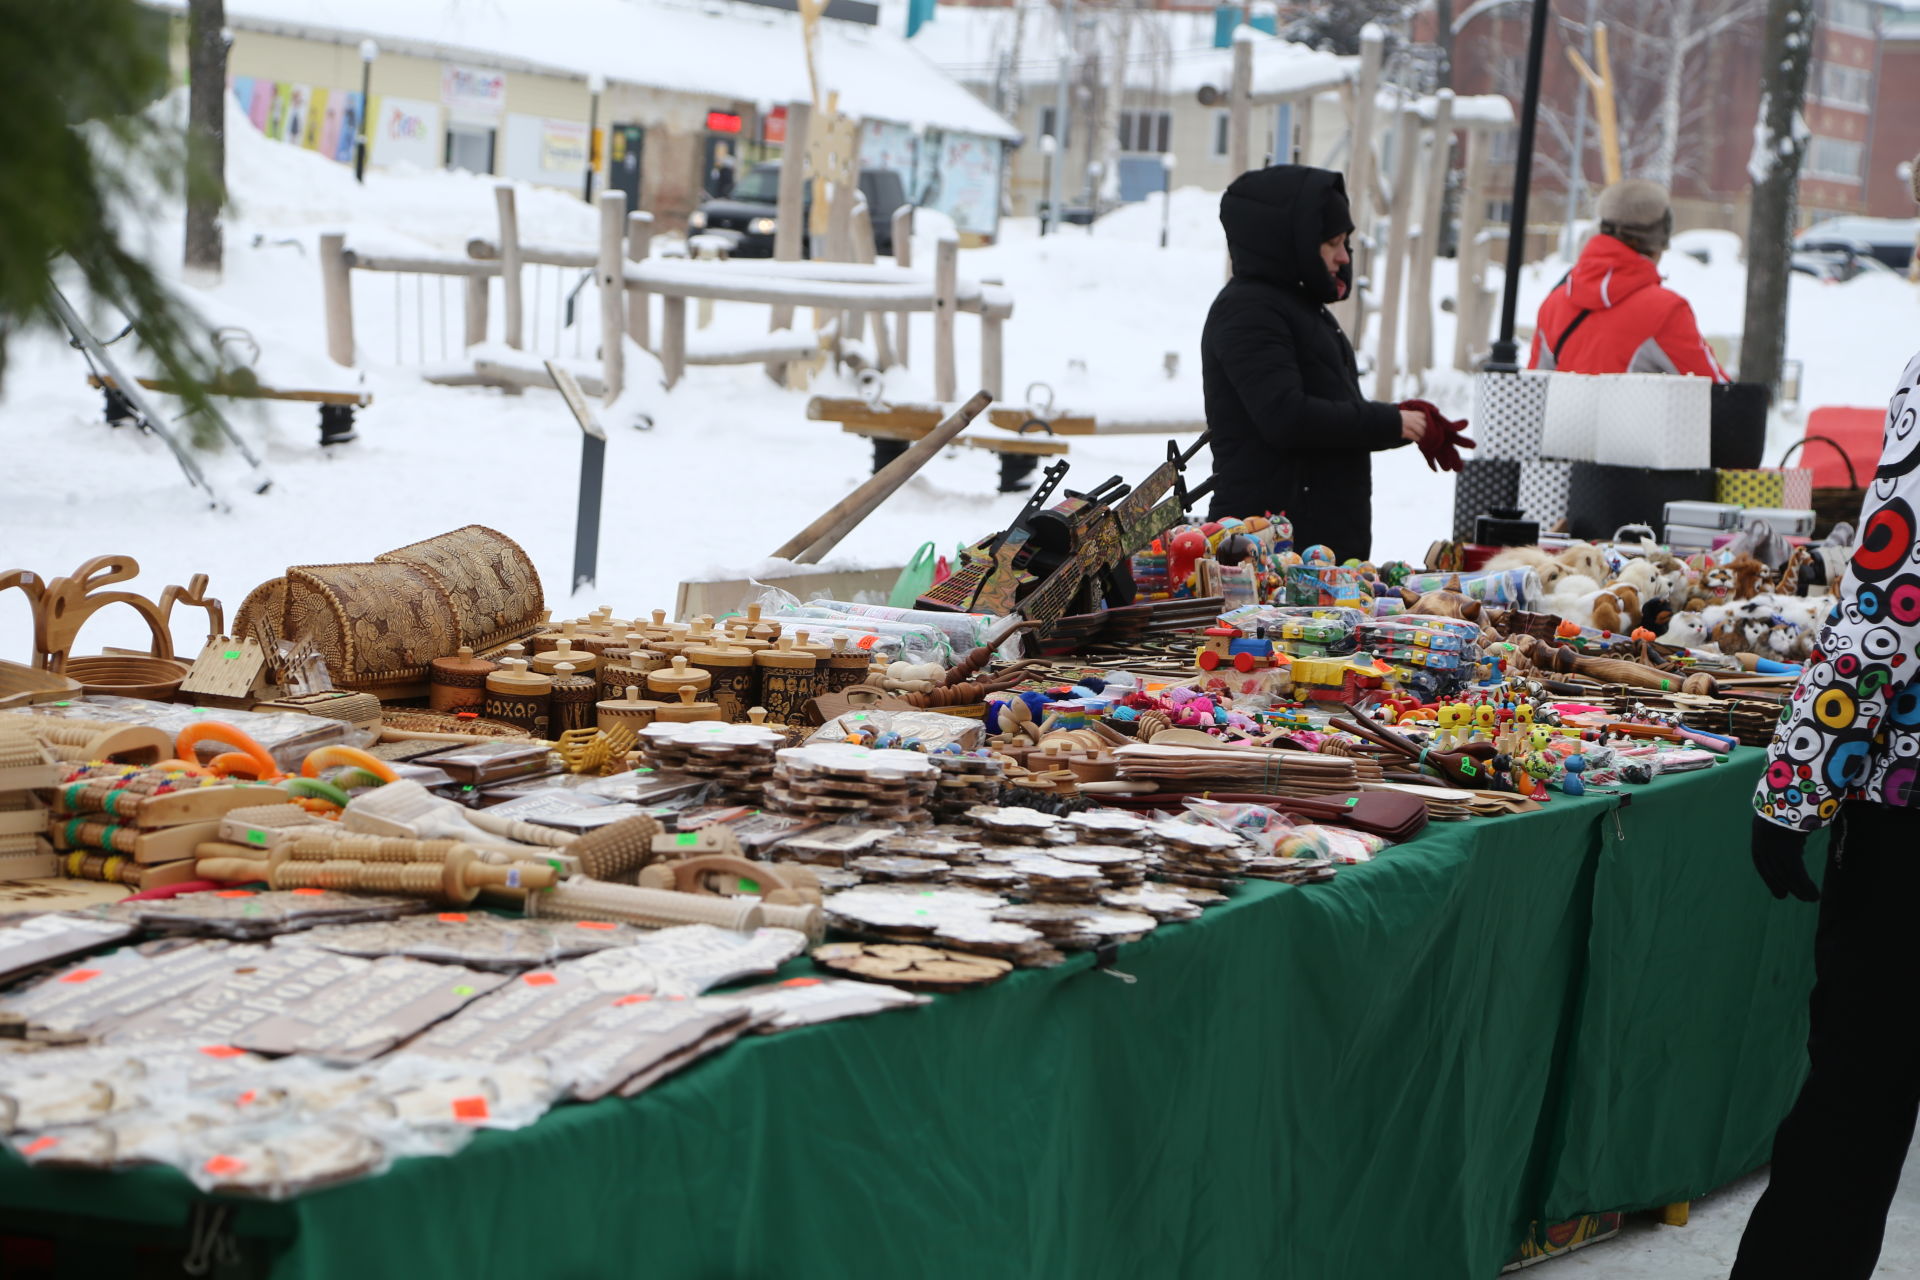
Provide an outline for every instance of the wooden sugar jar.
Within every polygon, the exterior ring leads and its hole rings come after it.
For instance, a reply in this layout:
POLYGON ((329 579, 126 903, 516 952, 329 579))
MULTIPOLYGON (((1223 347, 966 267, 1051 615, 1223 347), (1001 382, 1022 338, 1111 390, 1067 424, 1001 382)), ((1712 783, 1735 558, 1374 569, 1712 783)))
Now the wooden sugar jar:
POLYGON ((722 719, 734 723, 744 722, 748 709, 759 704, 760 677, 753 650, 717 643, 692 648, 674 661, 695 663, 710 676, 707 692, 708 699, 721 707, 722 719))

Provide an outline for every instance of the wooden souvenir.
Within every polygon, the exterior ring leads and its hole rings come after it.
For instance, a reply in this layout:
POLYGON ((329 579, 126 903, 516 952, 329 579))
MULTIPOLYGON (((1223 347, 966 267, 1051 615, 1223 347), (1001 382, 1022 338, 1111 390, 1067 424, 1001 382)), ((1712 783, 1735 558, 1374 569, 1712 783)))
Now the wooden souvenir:
POLYGON ((823 664, 832 657, 836 647, 829 641, 817 639, 807 630, 795 630, 792 634, 791 648, 796 651, 810 654, 823 664))
POLYGON ((499 668, 497 663, 475 657, 471 646, 461 646, 453 656, 434 659, 430 664, 429 707, 436 712, 481 711, 485 703, 487 677, 499 668))
POLYGON ((577 646, 574 642, 576 637, 558 637, 552 648, 543 652, 536 652, 531 661, 532 672, 543 675, 552 675, 560 664, 568 664, 575 673, 584 675, 593 672, 599 664, 599 657, 577 646))
POLYGON ((770 645, 775 644, 782 635, 782 624, 776 620, 762 617, 763 610, 759 604, 749 604, 743 613, 749 634, 753 639, 765 642, 770 645))
POLYGON ((720 707, 716 703, 696 701, 697 693, 691 685, 682 685, 679 690, 678 701, 665 703, 656 714, 656 723, 683 723, 723 720, 720 707))
POLYGON ((725 643, 730 647, 744 649, 751 653, 757 653, 773 646, 771 642, 753 637, 743 619, 736 618, 728 621, 724 627, 725 643))
POLYGON ((616 727, 625 727, 636 732, 653 723, 664 703, 640 698, 640 688, 629 684, 619 698, 601 700, 597 705, 597 726, 604 731, 616 727))
POLYGON ((646 641, 637 633, 629 633, 625 638, 625 644, 604 654, 597 672, 603 698, 619 698, 627 686, 635 686, 644 693, 648 691, 647 679, 649 675, 670 665, 670 656, 646 647, 646 641))
POLYGON ((833 644, 826 660, 826 689, 828 693, 837 693, 866 681, 870 668, 870 651, 852 646, 848 637, 843 634, 834 636, 833 644))
POLYGON ((562 732, 554 748, 571 773, 602 776, 627 770, 627 756, 634 748, 637 738, 635 730, 621 725, 605 731, 595 728, 577 728, 562 732))
POLYGON ((854 978, 915 990, 947 991, 987 985, 1004 978, 1014 967, 1006 960, 916 945, 902 944, 832 943, 816 948, 811 955, 816 966, 854 978))
POLYGON ((760 668, 760 704, 766 707, 773 719, 787 723, 807 723, 812 700, 826 693, 826 678, 821 659, 812 653, 793 648, 791 638, 783 636, 777 646, 755 655, 756 666, 760 668))
POLYGON ((179 691, 183 699, 197 705, 248 708, 261 699, 272 697, 276 691, 269 677, 266 657, 258 642, 250 637, 238 639, 217 635, 207 643, 193 663, 179 691))
POLYGON ((283 696, 252 704, 251 710, 270 712, 291 712, 344 721, 365 729, 378 730, 382 719, 382 707, 378 698, 370 694, 343 690, 329 690, 320 692, 283 696))
POLYGON ((79 720, 56 717, 0 712, 0 729, 26 733, 41 741, 58 760, 77 763, 112 761, 125 764, 150 765, 175 755, 172 736, 152 727, 105 721, 79 720))
POLYGON ((55 786, 66 771, 37 738, 21 732, 0 730, 0 792, 13 792, 55 786))
POLYGON ((728 645, 703 645, 689 650, 680 661, 692 662, 708 674, 710 682, 706 688, 709 700, 720 706, 723 720, 735 723, 744 722, 748 709, 759 704, 759 676, 753 651, 728 645))
POLYGON ((0 710, 22 707, 34 704, 71 699, 82 694, 79 680, 0 658, 0 710))
POLYGON ((501 668, 486 677, 486 696, 482 705, 485 716, 523 729, 539 737, 549 737, 553 681, 550 676, 529 672, 526 659, 508 658, 501 668))
POLYGON ((140 863, 168 862, 192 857, 201 842, 216 838, 219 828, 217 819, 152 829, 133 828, 108 821, 93 821, 75 818, 55 823, 51 829, 53 845, 60 853, 101 853, 122 855, 140 863))
POLYGON ((264 876, 260 859, 204 858, 198 860, 199 878, 244 882, 263 879, 275 889, 313 888, 368 891, 414 897, 427 897, 458 905, 472 904, 482 889, 509 890, 548 889, 558 881, 554 868, 546 863, 519 862, 503 865, 482 862, 472 848, 452 842, 420 841, 422 847, 446 843, 455 844, 440 860, 399 862, 390 861, 368 862, 345 859, 314 860, 295 856, 299 841, 275 850, 266 861, 264 876))
POLYGON ((706 924, 747 933, 764 927, 765 917, 758 898, 725 898, 572 878, 550 891, 528 896, 527 913, 532 918, 605 920, 655 928, 687 924, 706 924))
POLYGON ((576 672, 570 663, 562 662, 555 666, 551 676, 549 736, 556 739, 570 731, 583 730, 590 733, 594 731, 599 688, 598 683, 591 675, 576 672))
POLYGON ((674 655, 670 665, 650 673, 647 679, 647 687, 650 695, 668 703, 677 699, 681 690, 688 689, 697 694, 705 692, 711 687, 712 677, 708 671, 692 666, 690 658, 683 653, 674 655))

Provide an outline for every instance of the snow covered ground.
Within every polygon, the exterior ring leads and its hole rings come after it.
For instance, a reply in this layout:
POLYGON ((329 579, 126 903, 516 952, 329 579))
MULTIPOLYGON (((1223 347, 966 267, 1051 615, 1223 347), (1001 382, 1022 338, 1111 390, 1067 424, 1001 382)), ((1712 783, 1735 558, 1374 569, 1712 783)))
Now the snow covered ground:
MULTIPOLYGON (((1637 1215, 1627 1223, 1620 1236, 1524 1273, 1539 1280, 1566 1280, 1570 1277, 1612 1280, 1726 1280, 1750 1212, 1768 1183, 1764 1170, 1692 1203, 1689 1225, 1678 1229, 1659 1225, 1648 1215, 1637 1215)), ((1920 1154, 1910 1151, 1904 1175, 1891 1214, 1876 1275, 1905 1280, 1920 1274, 1920 1154)))
MULTIPOLYGON (((469 237, 494 235, 493 180, 455 172, 372 173, 361 187, 344 167, 263 138, 236 113, 229 129, 230 214, 224 282, 189 295, 216 324, 242 326, 264 349, 256 370, 268 384, 336 386, 363 378, 376 402, 359 416, 360 441, 323 455, 311 406, 233 404, 229 417, 264 453, 276 484, 262 497, 243 489, 244 468, 231 450, 210 465, 233 499, 231 514, 207 512, 158 442, 103 425, 79 355, 44 334, 16 342, 0 402, 0 562, 55 574, 106 550, 136 553, 148 591, 206 569, 229 604, 291 563, 355 559, 471 521, 493 525, 526 545, 546 574, 549 599, 567 609, 579 435, 556 395, 431 386, 418 368, 458 353, 459 292, 406 278, 355 276, 355 317, 361 372, 344 371, 326 361, 316 238, 336 229, 362 250, 460 253, 469 237)), ((868 444, 803 418, 804 396, 773 387, 756 367, 699 367, 658 403, 652 431, 612 423, 599 579, 577 605, 667 606, 685 576, 739 576, 868 473, 868 444)), ((1198 341, 1204 314, 1224 275, 1215 196, 1185 188, 1172 197, 1171 247, 1161 250, 1159 198, 1046 239, 1030 221, 1008 221, 999 244, 962 254, 963 275, 1005 281, 1017 298, 1005 352, 1009 392, 1099 414, 1197 419, 1201 412, 1198 341)), ((1833 286, 1795 277, 1790 354, 1806 362, 1804 403, 1879 403, 1915 341, 1913 289, 1890 276, 1833 286)), ((833 561, 851 568, 903 563, 925 539, 945 550, 999 528, 1021 499, 994 494, 995 458, 978 450, 949 450, 843 543, 833 561)), ((1375 548, 1380 557, 1417 557, 1448 525, 1452 485, 1404 449, 1378 461, 1375 548)), ((1673 252, 1663 264, 1713 334, 1739 331, 1744 272, 1730 260, 1706 266, 1673 252)), ((525 188, 518 193, 523 237, 586 247, 596 235, 593 210, 563 192, 525 188)), ((1164 455, 1164 437, 1074 439, 1070 483, 1142 474, 1164 455)), ((577 330, 556 329, 564 272, 529 284, 529 346, 593 357, 591 294, 577 330)), ((913 339, 917 368, 887 375, 886 396, 901 401, 930 395, 931 318, 920 316, 913 339)), ((157 200, 137 227, 160 263, 177 263, 180 210, 157 200)), ((765 308, 720 303, 707 333, 714 339, 764 332, 765 308)), ((1471 408, 1471 379, 1450 370, 1430 375, 1424 393, 1462 413, 1471 408)), ((1529 318, 1563 268, 1542 263, 1523 280, 1520 315, 1529 318)), ((958 357, 963 384, 978 367, 978 324, 961 318, 958 357)), ((101 644, 138 640, 132 617, 97 622, 101 644)), ((24 636, 21 603, 0 599, 0 636, 24 636)), ((1453 263, 1438 265, 1434 299, 1453 296, 1453 263)), ((1438 315, 1434 349, 1452 350, 1452 315, 1438 315)), ((828 376, 815 389, 851 391, 828 376)))

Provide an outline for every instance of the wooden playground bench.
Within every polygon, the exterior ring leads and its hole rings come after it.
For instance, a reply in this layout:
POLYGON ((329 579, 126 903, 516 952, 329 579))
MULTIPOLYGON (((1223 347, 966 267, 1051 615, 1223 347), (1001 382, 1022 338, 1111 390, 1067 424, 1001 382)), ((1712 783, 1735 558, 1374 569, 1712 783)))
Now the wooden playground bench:
MULTIPOLYGON (((926 436, 947 416, 948 410, 931 404, 872 405, 858 398, 815 396, 808 401, 807 419, 839 423, 844 432, 874 440, 874 471, 881 469, 910 443, 926 436)), ((1060 426, 1042 422, 1023 410, 995 406, 984 415, 988 422, 1010 434, 968 431, 955 442, 961 445, 994 453, 1001 458, 1001 492, 1019 489, 1040 458, 1068 454, 1068 441, 1054 437, 1060 426)), ((1090 434, 1091 418, 1074 420, 1087 426, 1066 434, 1090 434)))
MULTIPOLYGON (((320 416, 320 445, 325 446, 342 444, 355 439, 354 412, 373 403, 371 393, 364 390, 285 389, 266 386, 247 376, 234 377, 229 374, 208 385, 207 391, 213 395, 228 398, 318 403, 320 416)), ((87 384, 105 393, 104 420, 117 425, 132 419, 131 409, 112 378, 89 373, 87 384)), ((179 394, 180 386, 170 380, 137 377, 140 388, 165 394, 179 394)))

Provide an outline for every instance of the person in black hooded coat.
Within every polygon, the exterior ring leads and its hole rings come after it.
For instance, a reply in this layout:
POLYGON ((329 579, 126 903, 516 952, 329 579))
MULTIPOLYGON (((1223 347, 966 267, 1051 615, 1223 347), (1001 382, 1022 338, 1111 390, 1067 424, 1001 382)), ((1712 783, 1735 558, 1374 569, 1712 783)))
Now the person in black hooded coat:
POLYGON ((1363 397, 1353 350, 1326 305, 1344 297, 1352 284, 1347 239, 1353 228, 1342 174, 1307 166, 1279 165, 1245 173, 1230 185, 1220 206, 1234 273, 1210 309, 1202 337, 1202 374, 1215 484, 1208 518, 1284 513, 1293 524, 1296 548, 1325 544, 1342 558, 1371 556, 1371 453, 1419 440, 1428 428, 1423 414, 1363 397))

